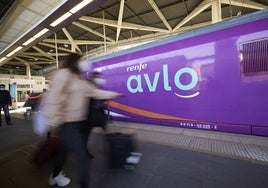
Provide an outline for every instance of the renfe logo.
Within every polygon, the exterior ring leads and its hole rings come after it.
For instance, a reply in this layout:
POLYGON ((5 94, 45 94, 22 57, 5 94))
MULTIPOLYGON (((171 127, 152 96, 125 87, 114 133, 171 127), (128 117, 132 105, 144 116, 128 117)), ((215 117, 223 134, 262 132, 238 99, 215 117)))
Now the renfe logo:
MULTIPOLYGON (((155 72, 153 79, 150 79, 148 74, 147 73, 142 75, 140 74, 136 75, 132 75, 128 78, 127 83, 127 87, 129 92, 134 93, 138 93, 136 92, 142 93, 144 90, 142 86, 142 83, 143 79, 144 79, 148 88, 150 92, 156 92, 156 90, 160 75, 160 72, 155 72)), ((198 75, 197 73, 194 69, 187 67, 179 69, 175 74, 173 80, 175 85, 178 89, 186 91, 192 89, 197 85, 198 81, 198 75), (188 74, 192 77, 190 83, 185 84, 181 83, 180 78, 183 74, 188 74)), ((169 65, 165 64, 162 67, 163 73, 162 71, 163 76, 164 88, 167 91, 172 91, 172 88, 169 83, 169 77, 168 66, 169 65)), ((135 67, 136 66, 127 67, 127 72, 130 71, 136 71, 140 72, 142 68, 143 69, 146 69, 147 65, 148 64, 144 64, 140 63, 140 64, 135 67)), ((200 94, 199 92, 193 93, 195 94, 184 96, 186 95, 180 95, 176 93, 174 93, 176 96, 184 98, 189 98, 194 97, 200 94)))

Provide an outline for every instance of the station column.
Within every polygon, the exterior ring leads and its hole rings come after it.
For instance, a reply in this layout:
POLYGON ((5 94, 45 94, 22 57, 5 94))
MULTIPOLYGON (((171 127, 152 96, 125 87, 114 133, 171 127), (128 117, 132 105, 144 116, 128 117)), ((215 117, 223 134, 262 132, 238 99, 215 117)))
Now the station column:
POLYGON ((31 79, 31 71, 29 63, 25 63, 26 67, 26 73, 27 79, 31 79))

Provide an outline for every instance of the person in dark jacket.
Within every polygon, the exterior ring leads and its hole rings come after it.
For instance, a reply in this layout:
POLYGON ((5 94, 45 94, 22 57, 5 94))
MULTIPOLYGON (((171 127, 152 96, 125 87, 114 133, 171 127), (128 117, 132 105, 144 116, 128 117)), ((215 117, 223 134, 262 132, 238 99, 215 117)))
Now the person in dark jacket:
MULTIPOLYGON (((87 155, 87 156, 89 159, 93 159, 94 157, 88 150, 88 143, 90 134, 93 127, 101 127, 104 129, 105 129, 106 121, 104 110, 103 100, 97 99, 89 98, 88 111, 88 117, 86 121, 84 121, 84 126, 81 127, 81 132, 83 141, 86 149, 87 155), (101 125, 97 124, 101 122, 101 125)), ((101 72, 95 72, 97 71, 93 72, 92 78, 88 80, 91 84, 95 85, 96 87, 101 89, 101 87, 105 82, 105 81, 102 77, 101 72)))
POLYGON ((0 86, 0 126, 2 125, 1 112, 2 108, 3 109, 5 117, 6 123, 8 125, 12 125, 10 116, 9 111, 9 106, 13 105, 12 104, 11 96, 9 92, 10 91, 5 90, 5 86, 6 85, 2 84, 0 86))

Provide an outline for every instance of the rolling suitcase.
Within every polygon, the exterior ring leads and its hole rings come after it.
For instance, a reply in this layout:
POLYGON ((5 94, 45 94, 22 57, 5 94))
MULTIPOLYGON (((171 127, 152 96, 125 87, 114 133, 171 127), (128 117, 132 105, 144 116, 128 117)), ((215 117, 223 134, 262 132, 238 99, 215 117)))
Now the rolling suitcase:
POLYGON ((109 167, 112 168, 121 168, 134 169, 136 164, 140 161, 141 154, 133 151, 135 151, 134 143, 134 139, 132 135, 130 134, 124 134, 117 132, 119 133, 111 133, 106 135, 108 143, 108 159, 109 167))

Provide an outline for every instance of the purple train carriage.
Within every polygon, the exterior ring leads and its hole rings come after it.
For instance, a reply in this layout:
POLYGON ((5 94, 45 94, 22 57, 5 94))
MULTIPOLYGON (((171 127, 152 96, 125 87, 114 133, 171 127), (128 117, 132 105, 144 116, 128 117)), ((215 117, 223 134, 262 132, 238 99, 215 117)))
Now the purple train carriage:
POLYGON ((89 61, 91 69, 101 71, 107 80, 105 88, 122 93, 126 96, 109 102, 111 118, 115 120, 188 128, 268 136, 268 9, 225 21, 195 30, 150 43, 145 45, 95 59, 89 61))

